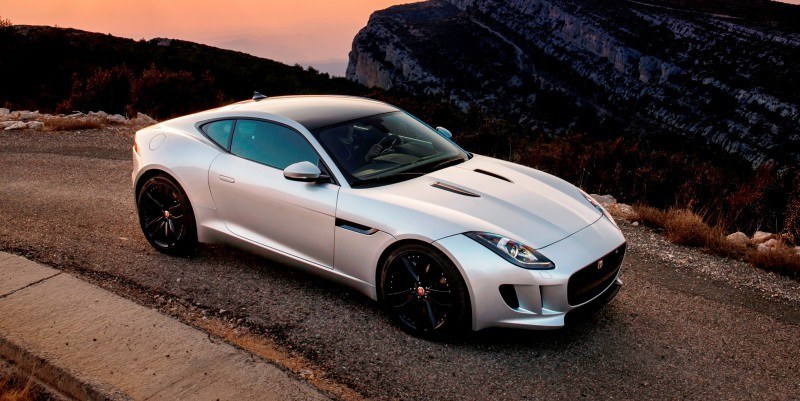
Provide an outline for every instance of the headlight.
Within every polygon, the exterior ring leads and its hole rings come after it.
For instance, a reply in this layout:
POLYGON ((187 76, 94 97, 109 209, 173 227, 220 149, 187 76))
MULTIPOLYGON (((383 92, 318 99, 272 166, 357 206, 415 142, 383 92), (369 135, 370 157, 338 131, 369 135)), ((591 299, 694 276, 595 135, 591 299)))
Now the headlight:
POLYGON ((530 247, 510 238, 495 234, 483 232, 467 232, 465 235, 488 248, 510 262, 520 267, 528 269, 552 269, 555 267, 554 263, 530 247))
POLYGON ((618 224, 606 209, 601 205, 597 201, 584 191, 578 188, 579 191, 590 204, 591 204, 607 218, 613 224, 618 228, 619 228, 618 224))

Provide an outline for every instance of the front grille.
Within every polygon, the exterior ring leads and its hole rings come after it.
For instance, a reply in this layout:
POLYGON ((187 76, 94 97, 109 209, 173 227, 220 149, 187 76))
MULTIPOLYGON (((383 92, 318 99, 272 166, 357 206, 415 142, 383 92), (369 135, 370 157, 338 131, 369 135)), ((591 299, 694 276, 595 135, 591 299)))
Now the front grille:
POLYGON ((602 258, 597 260, 573 274, 570 278, 568 284, 568 301, 570 305, 578 305, 587 302, 601 293, 610 286, 615 279, 620 268, 626 249, 626 243, 619 247, 602 258), (602 268, 597 268, 601 259, 602 261, 602 268))

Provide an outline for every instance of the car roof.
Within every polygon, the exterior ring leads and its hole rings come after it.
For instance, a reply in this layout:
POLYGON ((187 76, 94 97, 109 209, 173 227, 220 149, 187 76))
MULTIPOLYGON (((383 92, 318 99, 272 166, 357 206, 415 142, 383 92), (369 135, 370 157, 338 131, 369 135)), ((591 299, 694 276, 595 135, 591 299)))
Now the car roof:
POLYGON ((372 115, 398 111, 398 109, 388 104, 378 101, 361 97, 326 95, 305 95, 301 96, 290 96, 270 97, 257 101, 247 101, 232 105, 231 109, 239 111, 247 111, 264 112, 283 116, 298 122, 309 130, 313 130, 323 127, 372 115))

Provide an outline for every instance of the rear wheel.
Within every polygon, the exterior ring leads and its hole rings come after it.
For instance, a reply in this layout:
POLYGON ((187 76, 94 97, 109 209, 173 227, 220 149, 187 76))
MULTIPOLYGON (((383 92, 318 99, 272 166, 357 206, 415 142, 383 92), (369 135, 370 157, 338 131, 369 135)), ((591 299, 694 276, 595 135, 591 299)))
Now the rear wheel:
POLYGON ((395 321, 405 330, 415 335, 433 339, 445 337, 468 328, 470 320, 470 308, 468 292, 463 279, 452 262, 438 251, 427 246, 412 244, 399 247, 388 256, 382 267, 380 278, 381 301, 395 321))
POLYGON ((188 198, 180 186, 172 179, 165 175, 157 175, 150 178, 141 186, 137 199, 137 203, 140 225, 147 240, 154 248, 161 252, 172 255, 188 255, 196 248, 197 242, 195 220, 191 205, 188 198))

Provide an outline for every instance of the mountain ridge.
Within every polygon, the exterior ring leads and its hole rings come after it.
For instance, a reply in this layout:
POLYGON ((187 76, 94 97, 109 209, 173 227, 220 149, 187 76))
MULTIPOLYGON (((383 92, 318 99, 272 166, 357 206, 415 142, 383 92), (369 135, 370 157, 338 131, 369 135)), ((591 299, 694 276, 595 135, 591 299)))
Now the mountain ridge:
POLYGON ((800 34, 764 28, 750 24, 732 22, 732 17, 696 12, 667 10, 665 6, 636 2, 607 3, 595 1, 545 0, 437 0, 397 6, 376 12, 354 40, 346 77, 365 85, 443 96, 464 109, 477 105, 532 130, 557 135, 578 131, 601 134, 692 136, 745 158, 756 167, 771 160, 786 165, 800 165, 800 135, 796 134, 800 118, 800 82, 790 67, 800 64, 800 34))

